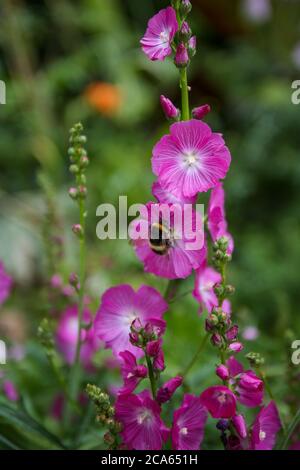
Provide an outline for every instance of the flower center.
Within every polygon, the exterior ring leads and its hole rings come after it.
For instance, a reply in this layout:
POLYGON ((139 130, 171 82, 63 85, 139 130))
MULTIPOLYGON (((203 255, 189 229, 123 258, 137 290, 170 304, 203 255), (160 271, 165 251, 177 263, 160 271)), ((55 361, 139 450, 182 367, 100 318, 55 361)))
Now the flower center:
POLYGON ((180 434, 185 435, 189 434, 188 433, 188 431, 187 427, 184 427, 180 429, 180 434))
POLYGON ((150 410, 148 409, 141 409, 137 417, 137 421, 139 425, 142 425, 144 423, 148 424, 151 420, 152 422, 152 414, 150 410))
POLYGON ((259 440, 262 441, 266 438, 266 434, 265 432, 261 430, 259 433, 259 440))
POLYGON ((163 43, 168 42, 169 40, 169 35, 167 31, 162 31, 160 34, 160 38, 163 43))
POLYGON ((183 159, 185 164, 189 167, 194 166, 197 161, 197 155, 193 152, 188 152, 184 154, 183 159))
POLYGON ((222 404, 226 403, 226 394, 222 392, 218 395, 217 400, 220 401, 218 402, 222 404))

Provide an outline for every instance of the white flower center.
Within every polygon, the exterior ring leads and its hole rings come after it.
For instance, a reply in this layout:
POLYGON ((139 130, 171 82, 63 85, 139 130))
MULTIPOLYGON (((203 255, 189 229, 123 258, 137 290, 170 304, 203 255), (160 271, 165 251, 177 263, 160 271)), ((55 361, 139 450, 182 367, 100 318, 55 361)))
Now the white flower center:
POLYGON ((193 152, 188 152, 183 155, 183 160, 185 164, 189 167, 194 166, 197 161, 197 155, 193 152))
POLYGON ((188 431, 187 427, 184 427, 180 429, 180 434, 185 435, 189 434, 188 433, 188 431))
POLYGON ((226 394, 222 392, 218 395, 217 400, 220 401, 218 402, 222 404, 226 403, 226 394))
POLYGON ((259 433, 259 440, 262 441, 266 438, 266 434, 265 432, 261 430, 259 433))
POLYGON ((160 34, 160 38, 163 43, 168 42, 169 40, 169 35, 168 31, 162 31, 160 34))
POLYGON ((141 409, 137 417, 137 422, 140 426, 141 425, 144 423, 148 424, 151 420, 152 422, 152 414, 150 410, 148 409, 141 409))

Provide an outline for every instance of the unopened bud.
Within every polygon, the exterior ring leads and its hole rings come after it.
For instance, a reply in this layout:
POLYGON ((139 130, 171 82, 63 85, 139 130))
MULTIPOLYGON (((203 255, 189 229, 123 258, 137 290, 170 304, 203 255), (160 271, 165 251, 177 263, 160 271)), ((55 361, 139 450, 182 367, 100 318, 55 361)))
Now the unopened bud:
POLYGON ((68 192, 70 197, 73 199, 77 199, 78 195, 78 191, 77 188, 73 187, 71 187, 68 192))
POLYGON ((190 13, 192 9, 192 5, 190 1, 191 0, 181 0, 180 9, 180 13, 182 17, 185 17, 190 13))
POLYGON ((182 41, 177 47, 175 58, 174 60, 175 64, 178 68, 182 68, 187 66, 189 62, 189 58, 188 53, 186 47, 182 41))
POLYGON ((82 236, 83 234, 83 229, 81 225, 79 224, 75 224, 72 226, 72 230, 74 234, 78 236, 82 236))

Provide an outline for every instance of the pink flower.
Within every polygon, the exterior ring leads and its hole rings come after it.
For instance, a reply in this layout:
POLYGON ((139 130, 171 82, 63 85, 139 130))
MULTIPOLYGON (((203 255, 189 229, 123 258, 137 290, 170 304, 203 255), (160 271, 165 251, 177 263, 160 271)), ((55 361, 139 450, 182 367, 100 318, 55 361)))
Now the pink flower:
POLYGON ((229 379, 229 377, 230 377, 228 368, 225 365, 221 364, 216 368, 216 374, 220 379, 225 381, 229 379))
POLYGON ((206 253, 204 242, 204 236, 200 214, 192 210, 189 211, 179 205, 165 204, 156 204, 151 202, 147 204, 147 214, 142 214, 130 224, 130 234, 137 256, 144 264, 144 268, 145 272, 153 273, 158 276, 170 279, 185 278, 189 276, 193 269, 197 269, 202 263, 206 253), (151 223, 151 214, 161 212, 162 216, 159 218, 160 223, 151 223), (164 217, 164 210, 167 209, 169 217, 164 217))
POLYGON ((178 25, 175 11, 172 7, 168 7, 161 10, 153 17, 149 20, 147 29, 145 35, 140 41, 143 51, 148 57, 152 61, 158 60, 163 61, 167 56, 171 55, 172 51, 171 44, 178 29, 178 25))
POLYGON ((232 418, 232 422, 237 432, 242 439, 245 439, 247 436, 247 428, 245 420, 243 416, 241 415, 237 415, 232 418))
POLYGON ((123 430, 121 434, 124 442, 128 449, 141 450, 160 450, 167 437, 166 427, 160 417, 160 406, 150 398, 150 393, 146 390, 137 395, 120 395, 117 399, 115 406, 116 412, 116 418, 123 426, 123 430))
POLYGON ((252 428, 251 443, 250 448, 253 450, 272 450, 275 445, 276 440, 276 436, 281 427, 281 424, 277 408, 274 402, 272 400, 268 406, 262 408, 258 414, 255 420, 252 428))
POLYGON ((167 98, 163 95, 161 95, 160 98, 160 102, 165 115, 168 120, 175 120, 179 118, 180 114, 180 113, 179 109, 175 107, 175 106, 171 101, 171 100, 167 98))
POLYGON ((136 293, 130 285, 120 285, 109 289, 103 294, 101 304, 95 319, 95 335, 106 342, 106 347, 112 349, 115 356, 118 357, 120 352, 127 350, 132 353, 137 357, 141 357, 143 354, 142 350, 132 345, 129 339, 130 327, 134 320, 139 319, 143 326, 152 319, 162 320, 162 316, 168 308, 168 305, 160 294, 154 288, 147 286, 142 286, 136 293))
POLYGON ((242 404, 248 407, 255 407, 261 405, 263 399, 264 393, 264 386, 263 382, 254 372, 250 370, 244 371, 243 367, 232 355, 226 363, 231 379, 232 384, 235 386, 235 392, 237 393, 238 401, 242 404))
POLYGON ((248 407, 255 407, 261 405, 263 399, 264 393, 264 385, 262 380, 256 376, 256 375, 253 371, 249 370, 241 374, 239 379, 237 383, 236 391, 238 394, 238 399, 240 403, 248 407))
POLYGON ((229 350, 237 353, 242 351, 243 349, 243 344, 240 342, 235 342, 231 343, 228 347, 229 350))
POLYGON ((233 417, 236 413, 236 398, 234 394, 230 389, 225 386, 213 386, 206 389, 200 396, 201 402, 209 411, 213 418, 229 418, 233 417))
POLYGON ((211 107, 207 104, 200 106, 193 109, 192 111, 192 115, 194 119, 196 119, 200 120, 204 117, 211 111, 211 107))
MULTIPOLYGON (((221 274, 216 271, 212 268, 204 264, 196 271, 195 284, 193 295, 197 300, 200 304, 199 312, 202 313, 202 305, 210 314, 214 307, 218 307, 218 300, 216 295, 214 291, 214 286, 221 282, 221 274)), ((231 308, 230 302, 226 300, 222 303, 222 308, 226 313, 230 314, 231 308)))
MULTIPOLYGON (((74 360, 76 348, 78 332, 78 309, 77 304, 66 308, 59 321, 56 334, 56 341, 59 350, 68 364, 72 364, 74 360)), ((95 337, 93 328, 91 325, 90 329, 81 331, 81 340, 83 343, 81 347, 81 360, 85 367, 91 367, 91 361, 94 353, 100 346, 100 342, 95 337)), ((92 322, 92 313, 85 307, 83 315, 83 322, 87 325, 92 322)))
POLYGON ((166 402, 170 400, 177 389, 182 384, 183 380, 184 379, 180 376, 175 376, 177 377, 172 378, 168 381, 158 390, 157 395, 157 401, 161 404, 166 402))
POLYGON ((151 341, 147 344, 146 349, 147 354, 151 357, 153 358, 153 368, 156 370, 163 371, 165 368, 164 356, 162 348, 162 339, 158 339, 158 340, 151 341))
POLYGON ((171 432, 173 449, 178 450, 198 450, 202 442, 204 434, 204 428, 207 418, 207 412, 205 408, 202 404, 200 398, 190 394, 185 394, 181 407, 174 412, 174 418, 171 432))
POLYGON ((162 187, 158 181, 153 183, 152 189, 152 193, 159 203, 182 204, 193 204, 196 202, 197 196, 189 197, 185 197, 179 192, 175 190, 172 193, 163 188, 162 187))
POLYGON ((13 401, 18 401, 19 399, 19 394, 15 386, 12 381, 8 380, 4 380, 3 385, 3 391, 8 400, 13 401))
POLYGON ((177 67, 184 67, 188 64, 189 60, 189 57, 187 49, 184 43, 182 41, 177 47, 175 58, 175 63, 177 67))
POLYGON ((184 196, 191 197, 195 195, 199 192, 204 192, 213 187, 217 184, 219 180, 225 177, 230 165, 231 157, 222 137, 220 134, 213 133, 208 125, 198 120, 193 119, 189 121, 174 123, 170 128, 170 135, 165 135, 155 146, 153 150, 152 161, 152 168, 155 175, 157 175, 162 187, 170 191, 180 190, 184 196))
POLYGON ((230 255, 233 252, 234 244, 232 237, 227 230, 227 222, 225 216, 225 194, 222 183, 219 183, 211 192, 209 203, 208 212, 208 227, 213 241, 215 241, 222 237, 226 237, 228 240, 228 247, 227 251, 230 255))
POLYGON ((119 391, 120 394, 128 394, 132 392, 137 386, 141 380, 147 376, 147 368, 143 365, 138 365, 135 356, 131 352, 127 351, 123 351, 118 355, 122 358, 123 362, 121 366, 121 372, 123 377, 124 383, 123 387, 119 391))
POLYGON ((4 265, 0 260, 0 305, 2 305, 9 295, 11 291, 13 282, 12 278, 6 273, 4 266, 4 265))

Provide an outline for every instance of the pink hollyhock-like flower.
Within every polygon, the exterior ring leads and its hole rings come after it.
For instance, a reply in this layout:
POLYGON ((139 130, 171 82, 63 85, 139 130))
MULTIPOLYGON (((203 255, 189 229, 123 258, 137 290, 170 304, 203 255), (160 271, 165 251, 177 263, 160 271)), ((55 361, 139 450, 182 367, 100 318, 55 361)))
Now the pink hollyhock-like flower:
POLYGON ((172 378, 168 381, 158 390, 157 395, 157 401, 161 404, 166 402, 170 400, 177 389, 182 384, 183 380, 184 379, 180 376, 175 376, 177 377, 172 378))
POLYGON ((211 107, 207 104, 200 106, 193 109, 192 111, 192 115, 194 119, 196 119, 200 120, 204 117, 211 111, 211 107))
POLYGON ((221 134, 213 133, 208 125, 198 120, 192 119, 192 120, 175 123, 170 127, 170 134, 163 137, 154 147, 152 157, 152 168, 154 173, 163 187, 170 191, 180 190, 184 196, 191 197, 195 195, 199 192, 204 192, 213 187, 222 179, 225 177, 230 165, 231 158, 230 153, 224 142, 221 134))
POLYGON ((170 99, 167 98, 163 95, 161 95, 160 98, 160 102, 165 115, 168 120, 175 120, 179 118, 180 114, 180 113, 179 109, 175 107, 175 106, 170 99))
POLYGON ((156 204, 151 202, 146 205, 146 213, 144 213, 130 224, 130 238, 132 239, 137 256, 144 264, 144 270, 158 276, 170 279, 185 278, 189 276, 193 269, 197 269, 202 263, 206 254, 206 248, 204 242, 204 237, 201 214, 193 210, 190 206, 182 208, 180 204, 156 204), (155 215, 154 220, 160 220, 158 222, 151 223, 153 212, 155 215), (158 219, 158 212, 161 216, 158 219), (165 210, 167 214, 165 217, 165 210))
POLYGON ((10 294, 13 282, 12 278, 6 273, 4 266, 4 265, 0 260, 0 305, 2 305, 9 295, 10 294))
POLYGON ((272 450, 275 445, 276 440, 276 436, 281 427, 281 424, 277 408, 274 402, 272 400, 268 406, 262 408, 258 414, 255 420, 252 428, 251 441, 250 446, 251 450, 272 450))
MULTIPOLYGON (((204 264, 196 271, 195 284, 193 295, 200 304, 199 314, 202 313, 202 307, 204 306, 206 310, 210 313, 214 307, 218 307, 218 300, 216 295, 214 291, 214 286, 221 282, 221 274, 216 271, 212 268, 204 264)), ((222 308, 226 313, 230 314, 231 310, 230 302, 226 299, 222 304, 222 308)))
POLYGON ((143 51, 148 57, 152 61, 158 60, 162 61, 172 53, 172 49, 171 44, 178 29, 178 24, 175 11, 172 7, 168 7, 161 10, 153 17, 149 20, 147 29, 145 35, 140 41, 143 51))
POLYGON ((211 192, 208 209, 208 227, 213 241, 215 241, 222 237, 226 237, 228 240, 228 247, 227 251, 230 255, 233 252, 234 246, 233 238, 227 230, 227 223, 225 215, 225 194, 223 186, 220 182, 211 192))
POLYGON ((230 418, 236 415, 236 398, 234 394, 228 387, 224 386, 213 386, 206 389, 200 396, 201 402, 209 411, 213 418, 230 418))
MULTIPOLYGON (((75 358, 78 330, 78 308, 76 304, 68 307, 62 315, 59 321, 56 336, 57 345, 59 350, 68 364, 72 364, 75 358)), ((81 330, 81 341, 83 342, 81 348, 80 359, 85 367, 91 367, 91 360, 94 353, 100 346, 100 342, 95 338, 93 326, 86 330, 81 330)), ((87 325, 92 322, 92 313, 85 307, 83 315, 83 322, 87 325)))
POLYGON ((137 386, 141 380, 147 376, 147 368, 143 365, 138 365, 135 356, 131 352, 127 351, 123 351, 118 355, 121 357, 123 362, 121 366, 121 372, 123 377, 124 383, 123 387, 119 391, 120 394, 127 394, 132 392, 137 386))
POLYGON ((130 285, 120 285, 109 289, 103 294, 101 304, 95 319, 95 332, 96 336, 105 342, 107 348, 111 348, 115 356, 119 358, 119 353, 125 350, 132 352, 136 357, 140 357, 144 354, 142 350, 131 344, 129 337, 131 324, 138 318, 143 326, 153 319, 161 320, 163 315, 168 308, 168 305, 159 292, 153 288, 148 286, 142 286, 136 293, 130 285))
POLYGON ((163 188, 162 187, 158 181, 153 183, 152 189, 152 193, 159 203, 182 204, 193 204, 196 202, 197 196, 189 197, 185 197, 179 192, 175 190, 172 193, 163 188))
POLYGON ((122 395, 118 396, 115 406, 116 412, 115 414, 117 421, 121 423, 123 427, 121 434, 125 445, 131 450, 160 450, 168 437, 168 433, 164 424, 160 417, 160 406, 155 401, 151 399, 148 390, 146 390, 137 395, 122 395))
POLYGON ((178 450, 198 450, 202 442, 204 434, 204 428, 207 418, 207 413, 206 409, 201 402, 200 398, 190 394, 185 394, 181 407, 174 412, 174 418, 171 432, 173 449, 178 450))
POLYGON ((229 371, 231 383, 235 385, 235 391, 237 394, 238 401, 242 404, 248 407, 255 407, 261 405, 263 400, 264 392, 264 386, 263 382, 253 371, 249 370, 245 371, 242 365, 232 356, 227 360, 226 364, 229 371))
POLYGON ((15 386, 12 381, 8 380, 4 380, 3 385, 3 391, 8 400, 13 401, 18 401, 19 399, 19 394, 15 386))

